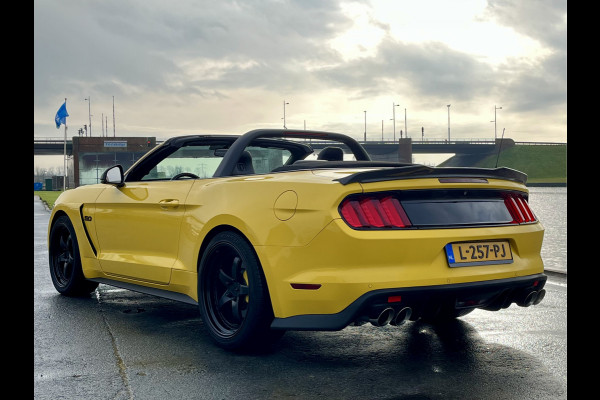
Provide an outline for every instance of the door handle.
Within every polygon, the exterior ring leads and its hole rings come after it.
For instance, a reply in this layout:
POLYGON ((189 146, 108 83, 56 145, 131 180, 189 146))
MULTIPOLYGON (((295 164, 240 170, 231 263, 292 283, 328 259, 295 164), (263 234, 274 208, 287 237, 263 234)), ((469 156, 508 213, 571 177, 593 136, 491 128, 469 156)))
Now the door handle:
POLYGON ((159 206, 160 204, 161 209, 166 209, 177 208, 179 205, 179 200, 177 199, 164 199, 159 201, 159 206))

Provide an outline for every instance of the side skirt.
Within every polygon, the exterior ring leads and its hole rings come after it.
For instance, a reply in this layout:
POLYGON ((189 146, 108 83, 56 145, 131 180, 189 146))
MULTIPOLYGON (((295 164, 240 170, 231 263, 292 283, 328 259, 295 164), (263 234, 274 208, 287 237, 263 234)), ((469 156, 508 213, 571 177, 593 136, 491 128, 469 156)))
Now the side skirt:
POLYGON ((197 301, 190 297, 184 294, 161 289, 153 288, 127 282, 123 282, 104 278, 90 278, 88 280, 104 284, 129 290, 149 295, 151 295, 181 302, 194 305, 198 305, 197 301))

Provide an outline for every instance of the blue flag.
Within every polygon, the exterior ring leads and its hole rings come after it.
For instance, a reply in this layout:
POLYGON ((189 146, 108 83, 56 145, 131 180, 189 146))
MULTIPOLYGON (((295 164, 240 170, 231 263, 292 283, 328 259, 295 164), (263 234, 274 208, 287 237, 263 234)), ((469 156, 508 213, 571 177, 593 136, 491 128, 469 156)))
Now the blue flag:
POLYGON ((66 109, 66 100, 61 107, 59 109, 56 114, 55 118, 56 128, 60 128, 61 123, 66 125, 66 117, 68 117, 69 116, 66 109))

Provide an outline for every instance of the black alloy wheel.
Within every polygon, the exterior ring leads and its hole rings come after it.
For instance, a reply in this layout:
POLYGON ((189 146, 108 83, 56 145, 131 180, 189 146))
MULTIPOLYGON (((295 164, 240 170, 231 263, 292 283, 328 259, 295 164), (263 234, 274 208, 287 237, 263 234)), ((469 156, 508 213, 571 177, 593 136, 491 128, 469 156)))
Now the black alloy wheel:
POLYGON ((50 231, 49 246, 49 261, 50 273, 54 286, 59 293, 68 296, 81 296, 88 295, 97 288, 98 283, 86 280, 83 274, 77 239, 73 226, 70 219, 64 215, 57 218, 50 231))
POLYGON ((199 268, 198 296, 201 315, 212 339, 221 347, 230 350, 260 349, 272 342, 282 335, 284 331, 271 331, 270 326, 273 319, 273 314, 265 278, 256 255, 251 246, 242 236, 233 232, 221 232, 210 241, 202 257, 199 268))

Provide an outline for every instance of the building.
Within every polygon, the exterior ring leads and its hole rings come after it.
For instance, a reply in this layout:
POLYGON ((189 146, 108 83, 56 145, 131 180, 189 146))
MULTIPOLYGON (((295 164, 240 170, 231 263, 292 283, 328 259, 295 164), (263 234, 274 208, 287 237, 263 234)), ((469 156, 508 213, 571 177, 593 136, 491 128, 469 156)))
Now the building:
POLYGON ((82 137, 76 136, 72 138, 72 146, 73 177, 74 187, 85 185, 100 183, 100 179, 104 171, 108 168, 117 164, 122 165, 124 172, 135 163, 135 162, 156 145, 156 137, 82 137))

